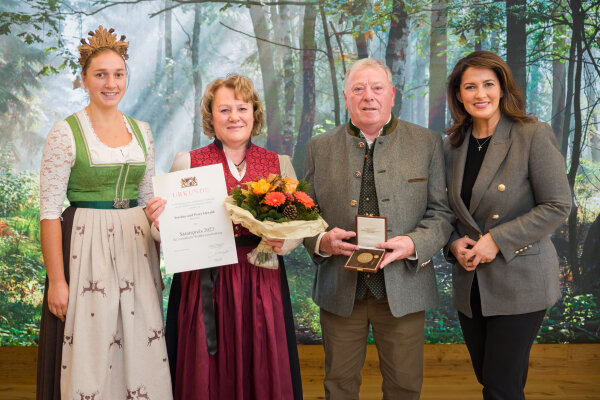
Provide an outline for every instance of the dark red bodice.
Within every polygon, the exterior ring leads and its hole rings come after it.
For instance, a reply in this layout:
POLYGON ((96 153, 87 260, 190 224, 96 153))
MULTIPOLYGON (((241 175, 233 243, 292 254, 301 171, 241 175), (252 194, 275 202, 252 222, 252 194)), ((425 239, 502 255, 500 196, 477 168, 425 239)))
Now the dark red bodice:
POLYGON ((228 193, 230 193, 234 187, 241 183, 268 177, 270 173, 280 174, 280 167, 279 158, 277 154, 258 146, 251 144, 246 153, 246 171, 244 176, 240 182, 231 174, 223 150, 217 147, 214 142, 209 145, 190 152, 191 164, 192 168, 220 163, 223 167, 228 193))

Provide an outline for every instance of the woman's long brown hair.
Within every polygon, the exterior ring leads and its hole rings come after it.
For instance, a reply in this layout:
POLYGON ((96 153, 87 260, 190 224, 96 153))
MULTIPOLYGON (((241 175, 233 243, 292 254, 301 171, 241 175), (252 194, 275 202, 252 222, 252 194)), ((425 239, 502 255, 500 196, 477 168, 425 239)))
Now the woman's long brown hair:
POLYGON ((463 74, 469 67, 491 69, 495 74, 501 86, 502 94, 499 103, 501 114, 514 121, 524 122, 535 121, 535 117, 528 115, 525 110, 525 103, 517 86, 513 75, 509 67, 504 60, 494 53, 487 51, 475 51, 458 61, 448 79, 447 84, 447 97, 453 125, 446 132, 450 138, 450 142, 453 147, 457 147, 462 144, 467 130, 472 124, 472 118, 463 105, 456 96, 459 92, 463 74))

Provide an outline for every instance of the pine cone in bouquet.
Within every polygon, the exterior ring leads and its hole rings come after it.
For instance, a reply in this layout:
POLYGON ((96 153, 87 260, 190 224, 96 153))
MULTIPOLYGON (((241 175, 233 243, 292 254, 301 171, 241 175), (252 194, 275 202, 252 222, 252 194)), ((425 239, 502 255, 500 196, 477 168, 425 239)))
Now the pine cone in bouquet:
POLYGON ((288 204, 284 209, 282 213, 283 217, 291 220, 295 220, 297 218, 298 214, 298 213, 295 206, 291 204, 288 204))

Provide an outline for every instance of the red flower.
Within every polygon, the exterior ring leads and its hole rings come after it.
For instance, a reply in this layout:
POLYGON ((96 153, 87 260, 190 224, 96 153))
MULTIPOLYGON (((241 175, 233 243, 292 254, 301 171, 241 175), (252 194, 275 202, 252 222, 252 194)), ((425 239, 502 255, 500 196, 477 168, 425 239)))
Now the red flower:
POLYGON ((279 192, 269 192, 264 198, 264 203, 268 205, 276 207, 284 203, 286 199, 286 197, 283 193, 279 192))
POLYGON ((295 198, 308 209, 314 207, 315 204, 313 200, 310 196, 305 193, 300 191, 296 191, 294 194, 295 198))

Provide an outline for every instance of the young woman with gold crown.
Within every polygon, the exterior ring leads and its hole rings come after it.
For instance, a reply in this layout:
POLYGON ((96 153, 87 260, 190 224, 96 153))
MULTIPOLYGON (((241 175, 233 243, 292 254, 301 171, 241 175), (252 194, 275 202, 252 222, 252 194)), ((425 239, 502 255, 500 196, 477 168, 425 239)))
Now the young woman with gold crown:
POLYGON ((154 152, 152 135, 148 124, 123 115, 117 107, 126 90, 127 74, 126 65, 128 42, 101 26, 79 45, 82 83, 89 93, 90 103, 82 110, 55 124, 48 135, 43 151, 40 178, 41 243, 47 273, 39 345, 37 399, 145 399, 170 400, 172 395, 164 336, 161 289, 162 285, 158 256, 150 234, 151 212, 143 207, 153 194, 151 180, 154 170, 154 152), (65 194, 71 206, 62 212, 65 194))

